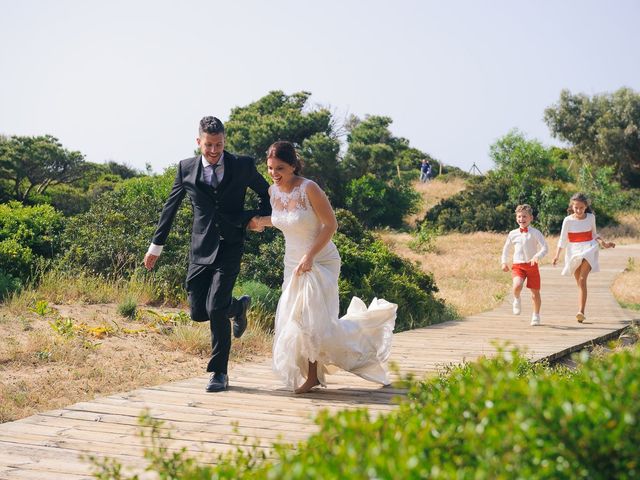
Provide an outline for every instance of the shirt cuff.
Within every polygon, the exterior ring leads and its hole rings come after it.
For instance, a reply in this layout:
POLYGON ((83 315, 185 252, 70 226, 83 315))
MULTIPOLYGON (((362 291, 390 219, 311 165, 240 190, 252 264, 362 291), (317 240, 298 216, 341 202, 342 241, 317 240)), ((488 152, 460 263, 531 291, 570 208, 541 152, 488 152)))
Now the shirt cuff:
POLYGON ((147 252, 148 253, 152 255, 159 256, 161 255, 163 249, 163 245, 157 245, 153 243, 151 243, 147 252))

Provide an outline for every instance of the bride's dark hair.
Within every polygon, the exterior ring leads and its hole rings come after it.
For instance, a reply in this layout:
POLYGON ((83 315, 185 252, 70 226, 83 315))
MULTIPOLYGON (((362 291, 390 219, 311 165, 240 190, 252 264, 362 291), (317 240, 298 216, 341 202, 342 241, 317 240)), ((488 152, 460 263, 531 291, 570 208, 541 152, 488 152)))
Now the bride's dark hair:
POLYGON ((298 175, 302 171, 303 165, 302 160, 300 159, 294 146, 290 141, 276 141, 267 149, 267 159, 272 158, 276 158, 294 167, 294 174, 298 175))

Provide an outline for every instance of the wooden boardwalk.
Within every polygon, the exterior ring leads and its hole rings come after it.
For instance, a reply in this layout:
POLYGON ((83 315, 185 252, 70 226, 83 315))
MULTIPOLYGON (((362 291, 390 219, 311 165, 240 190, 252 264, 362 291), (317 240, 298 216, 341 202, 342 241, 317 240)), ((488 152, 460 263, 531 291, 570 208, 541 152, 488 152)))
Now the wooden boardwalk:
MULTIPOLYGON (((215 456, 206 453, 228 451, 238 445, 250 445, 257 441, 264 449, 278 439, 293 443, 303 440, 317 429, 311 418, 321 409, 336 411, 347 408, 368 407, 374 414, 394 409, 393 398, 403 392, 392 388, 382 388, 346 373, 330 376, 328 388, 303 396, 296 396, 283 389, 272 373, 269 360, 260 363, 239 365, 230 372, 231 389, 223 393, 209 394, 203 392, 208 376, 199 377, 96 399, 0 425, 0 479, 90 479, 90 466, 80 455, 87 454, 117 458, 124 464, 139 471, 144 464, 142 457, 143 447, 138 434, 137 417, 146 408, 153 416, 166 422, 172 433, 171 447, 185 447, 204 461, 212 462, 215 456)), ((614 336, 635 318, 619 307, 609 289, 614 278, 627 264, 629 256, 640 260, 640 244, 601 251, 601 273, 590 275, 587 321, 579 325, 575 319, 577 293, 573 278, 560 276, 560 268, 542 266, 542 326, 530 327, 531 303, 525 289, 520 317, 511 315, 511 297, 495 310, 456 321, 395 335, 392 358, 401 372, 422 375, 435 372, 445 365, 471 361, 483 355, 494 355, 497 342, 507 342, 526 350, 532 359, 555 358, 600 340, 614 336)))

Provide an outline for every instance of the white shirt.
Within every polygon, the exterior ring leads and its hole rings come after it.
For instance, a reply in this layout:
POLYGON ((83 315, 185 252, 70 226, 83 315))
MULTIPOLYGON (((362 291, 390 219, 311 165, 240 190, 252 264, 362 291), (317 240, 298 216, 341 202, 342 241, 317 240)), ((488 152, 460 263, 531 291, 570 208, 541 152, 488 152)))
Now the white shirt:
MULTIPOLYGON (((211 177, 213 170, 212 168, 205 168, 212 164, 207 161, 203 155, 201 155, 201 163, 202 163, 204 179, 206 183, 211 184, 211 177)), ((218 184, 221 182, 224 175, 224 151, 218 161, 218 166, 215 170, 216 175, 218 179, 218 184)), ((161 254, 163 249, 163 245, 158 245, 151 243, 148 249, 147 253, 157 256, 161 254)))
POLYGON ((513 261, 514 264, 521 263, 528 263, 535 259, 540 259, 547 254, 548 248, 543 235, 540 231, 533 227, 529 226, 527 232, 520 232, 519 228, 511 231, 508 235, 503 248, 501 259, 501 264, 507 264, 509 250, 512 244, 514 246, 513 261))
MULTIPOLYGON (((205 156, 201 156, 201 161, 203 168, 203 173, 205 182, 210 185, 211 183, 211 175, 213 171, 213 168, 206 168, 213 165, 206 160, 205 156)), ((215 170, 218 181, 218 185, 221 182, 224 175, 224 151, 217 163, 219 166, 215 170)))

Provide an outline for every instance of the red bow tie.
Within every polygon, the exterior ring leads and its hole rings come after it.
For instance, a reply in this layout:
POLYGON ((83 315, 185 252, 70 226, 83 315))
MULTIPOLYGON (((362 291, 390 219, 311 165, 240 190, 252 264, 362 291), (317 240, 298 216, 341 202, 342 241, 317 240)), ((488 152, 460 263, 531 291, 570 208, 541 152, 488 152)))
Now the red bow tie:
POLYGON ((528 232, 528 228, 526 226, 525 228, 521 228, 519 229, 521 233, 526 233, 528 232))

